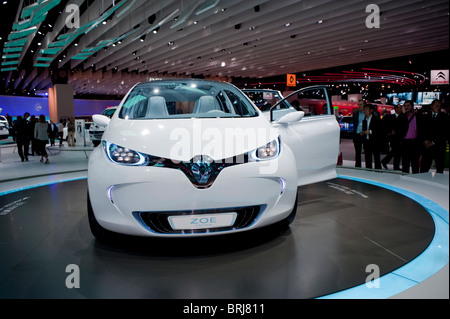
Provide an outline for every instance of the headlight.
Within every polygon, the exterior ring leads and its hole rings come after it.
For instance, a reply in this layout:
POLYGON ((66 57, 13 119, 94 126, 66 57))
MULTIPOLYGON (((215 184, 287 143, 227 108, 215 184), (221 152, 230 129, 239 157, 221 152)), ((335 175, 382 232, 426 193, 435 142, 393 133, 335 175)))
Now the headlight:
POLYGON ((103 148, 108 158, 114 163, 124 165, 138 166, 142 166, 147 165, 149 160, 147 155, 138 152, 115 144, 104 141, 102 141, 103 148))
POLYGON ((269 160, 276 158, 279 154, 280 152, 280 139, 278 138, 250 152, 249 153, 249 158, 254 161, 269 160))

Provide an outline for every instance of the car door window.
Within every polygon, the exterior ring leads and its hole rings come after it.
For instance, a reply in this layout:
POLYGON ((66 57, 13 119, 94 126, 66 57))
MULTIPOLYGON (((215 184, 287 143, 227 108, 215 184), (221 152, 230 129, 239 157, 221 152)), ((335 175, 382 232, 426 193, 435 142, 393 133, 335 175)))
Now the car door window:
POLYGON ((333 114, 334 111, 328 94, 326 88, 322 86, 317 86, 315 87, 310 87, 298 90, 289 94, 282 100, 278 102, 278 103, 271 107, 271 120, 274 121, 280 118, 280 115, 285 115, 283 114, 277 114, 276 110, 277 110, 279 105, 286 103, 291 106, 290 111, 301 111, 305 112, 305 117, 311 117, 329 115, 333 114))
POLYGON ((288 95, 287 102, 291 105, 298 111, 304 111, 306 116, 313 116, 328 115, 333 114, 332 109, 329 104, 328 100, 328 96, 325 88, 313 88, 304 90, 292 95, 288 95))

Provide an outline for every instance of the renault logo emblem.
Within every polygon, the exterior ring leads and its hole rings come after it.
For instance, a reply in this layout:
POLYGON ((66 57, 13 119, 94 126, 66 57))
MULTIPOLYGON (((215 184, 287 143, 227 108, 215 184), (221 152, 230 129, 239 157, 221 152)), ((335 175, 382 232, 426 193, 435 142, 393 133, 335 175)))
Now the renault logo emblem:
POLYGON ((206 184, 209 180, 211 174, 213 170, 213 165, 214 161, 209 156, 203 155, 198 155, 200 156, 196 156, 191 160, 190 169, 197 182, 200 184, 206 184))

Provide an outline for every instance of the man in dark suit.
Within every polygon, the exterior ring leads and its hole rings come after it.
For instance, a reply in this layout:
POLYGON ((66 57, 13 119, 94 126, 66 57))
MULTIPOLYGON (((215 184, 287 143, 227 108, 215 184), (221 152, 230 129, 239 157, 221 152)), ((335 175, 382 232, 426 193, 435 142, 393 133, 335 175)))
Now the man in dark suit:
POLYGON ((410 173, 410 167, 413 174, 419 173, 419 160, 421 153, 420 133, 422 130, 422 116, 420 113, 416 113, 413 101, 408 100, 404 102, 405 113, 402 113, 399 117, 399 123, 402 140, 401 144, 402 154, 402 172, 406 173, 410 173))
POLYGON ((420 139, 423 143, 423 149, 420 170, 421 173, 425 173, 430 170, 433 160, 435 161, 436 169, 436 173, 443 173, 444 171, 446 148, 449 138, 449 116, 445 113, 441 111, 441 102, 438 100, 434 100, 431 105, 431 111, 422 114, 423 126, 421 133, 420 139))
POLYGON ((381 169, 380 150, 380 140, 382 132, 382 126, 381 119, 375 115, 376 106, 371 104, 365 104, 364 109, 365 119, 363 120, 362 129, 360 133, 361 136, 365 154, 365 160, 366 168, 372 169, 372 158, 375 163, 375 169, 381 169))
POLYGON ((362 143, 363 141, 362 137, 360 133, 362 129, 362 124, 363 120, 365 117, 364 111, 365 101, 361 100, 359 102, 358 100, 358 105, 359 109, 353 111, 353 141, 355 152, 355 167, 361 167, 362 147, 362 143))
POLYGON ((388 152, 381 162, 383 167, 387 170, 387 164, 394 158, 393 166, 394 170, 401 170, 400 166, 401 156, 401 141, 399 123, 398 119, 402 111, 402 105, 397 104, 394 109, 395 113, 386 115, 381 119, 384 123, 385 133, 388 139, 389 145, 390 147, 388 152))

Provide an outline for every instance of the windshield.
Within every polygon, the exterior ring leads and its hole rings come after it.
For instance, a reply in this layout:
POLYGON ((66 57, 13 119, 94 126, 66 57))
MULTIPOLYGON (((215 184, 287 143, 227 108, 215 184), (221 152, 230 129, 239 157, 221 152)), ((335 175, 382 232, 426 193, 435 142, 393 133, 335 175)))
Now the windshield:
POLYGON ((257 111, 241 92, 232 85, 226 83, 209 81, 179 80, 174 81, 157 81, 140 84, 134 87, 124 102, 119 113, 119 117, 123 119, 155 119, 190 118, 215 118, 238 117, 252 117, 258 115, 257 111))

